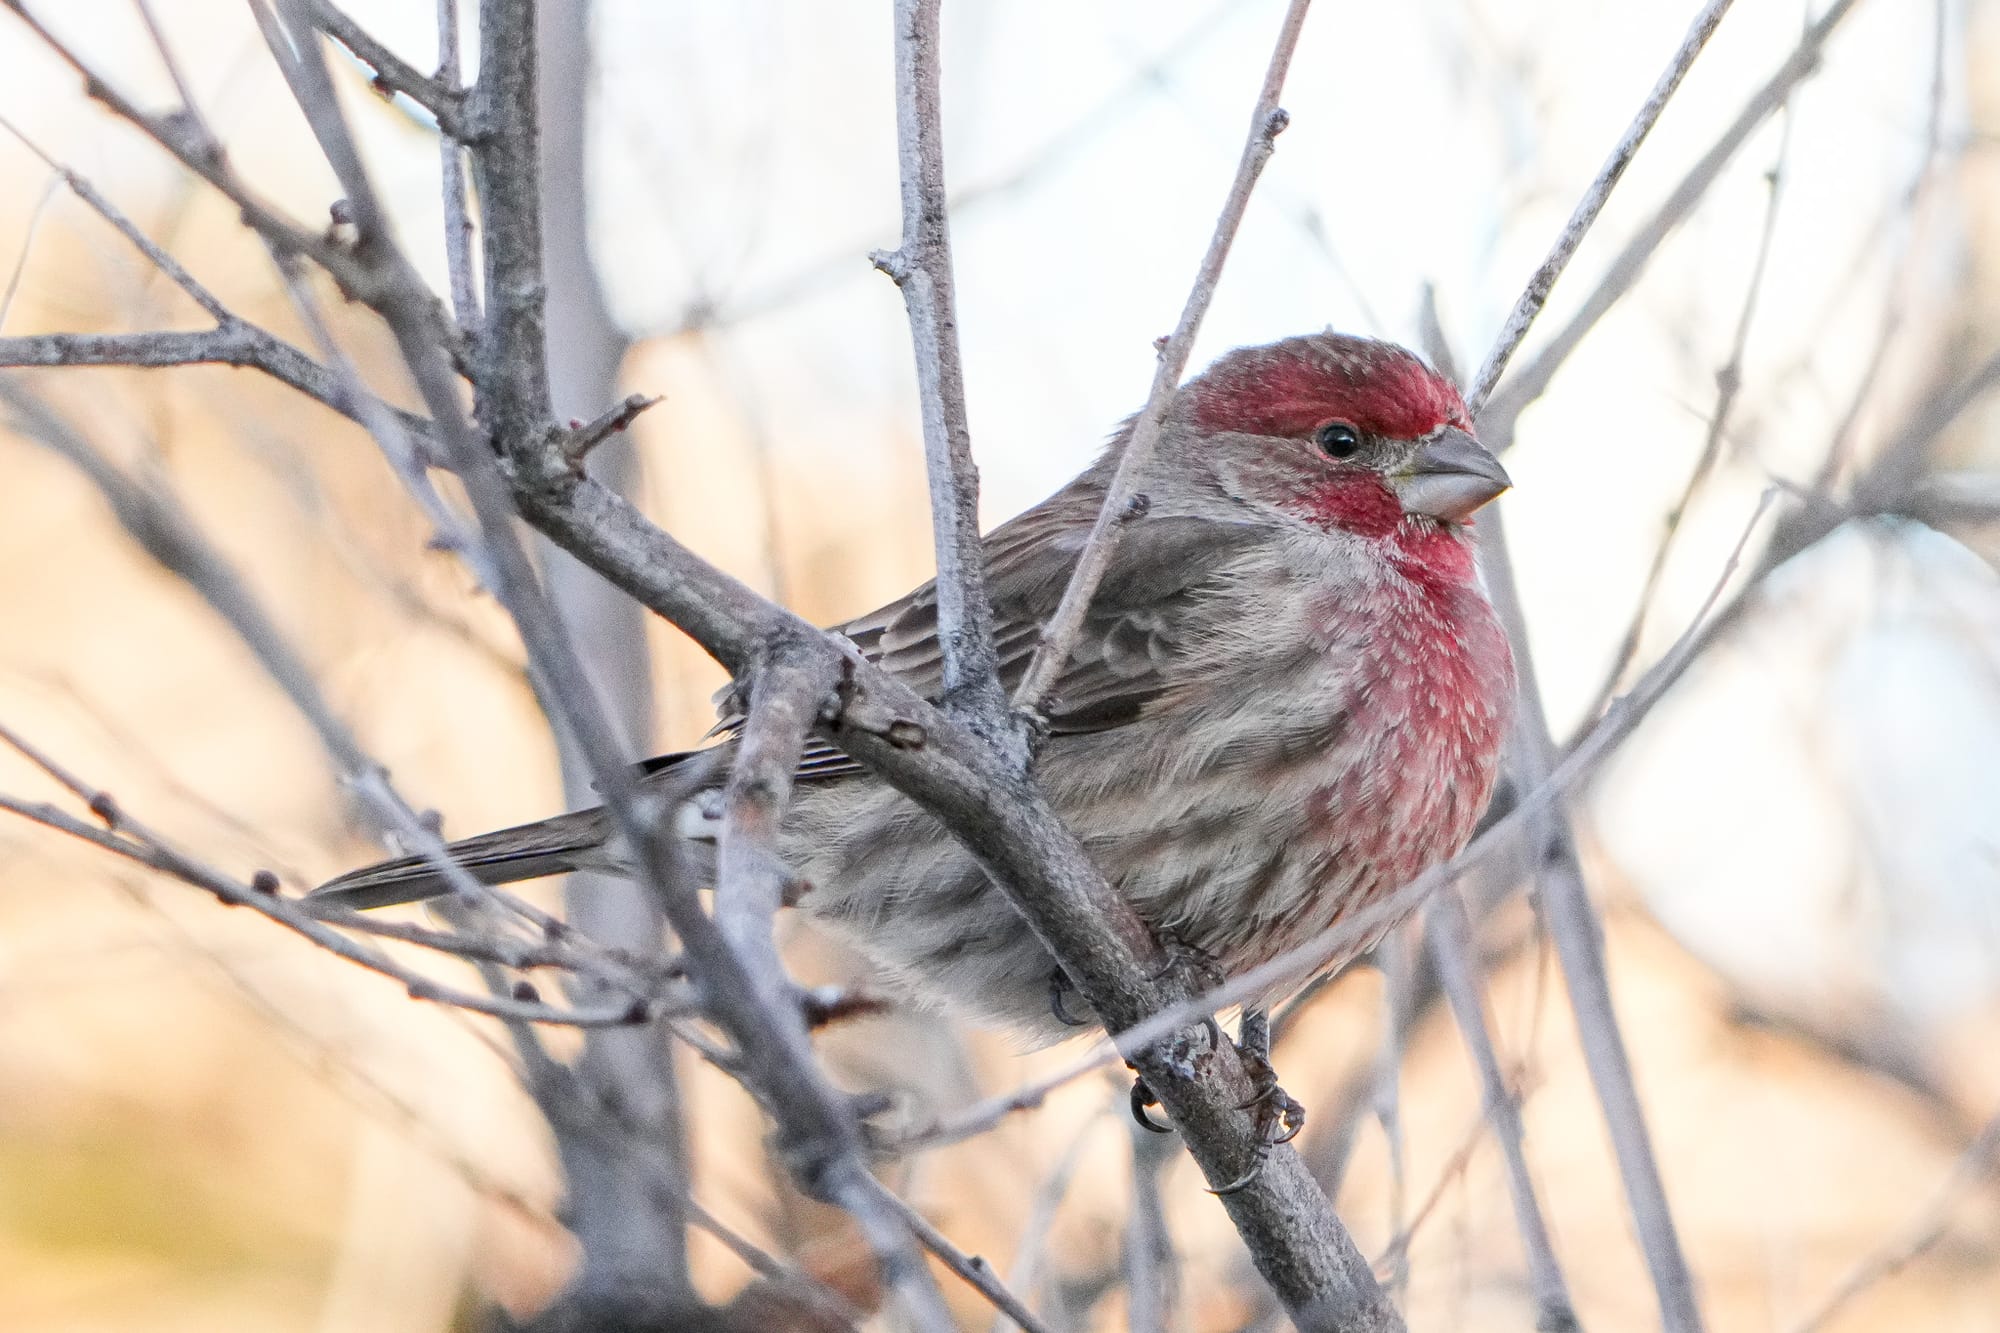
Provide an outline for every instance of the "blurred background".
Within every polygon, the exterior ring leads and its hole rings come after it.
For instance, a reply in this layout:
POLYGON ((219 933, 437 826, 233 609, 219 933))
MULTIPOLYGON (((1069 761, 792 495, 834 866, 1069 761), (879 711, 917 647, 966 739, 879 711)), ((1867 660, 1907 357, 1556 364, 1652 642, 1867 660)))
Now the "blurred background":
MULTIPOLYGON (((2000 344, 2000 13, 1992 0, 1862 0, 1784 109, 1757 131, 1517 425, 1504 508, 1546 705, 1560 741, 1685 633, 1768 487, 1786 497, 1752 540, 1696 663, 1577 805, 1586 872, 1604 914, 1614 991, 1670 1198, 1714 1328, 2000 1329, 2000 468, 2000 412, 1983 398, 1941 423, 1936 409, 2000 344)), ((495 1027, 430 1005, 194 892, 12 819, 0 823, 0 1328, 442 1330, 545 1305, 576 1264, 553 1143, 495 1027)), ((882 7, 605 0, 561 8, 589 48, 549 109, 587 125, 550 223, 592 257, 605 310, 575 309, 627 391, 664 396, 634 429, 634 497, 691 547, 819 622, 867 611, 930 573, 908 330, 897 291, 865 259, 898 232, 888 15, 882 7)), ((945 11, 946 136, 971 419, 990 523, 1066 480, 1139 403, 1214 221, 1283 7, 1274 0, 1070 4, 954 0, 945 11)), ((1692 6, 1450 0, 1370 7, 1327 0, 1310 18, 1283 101, 1293 118, 1252 204, 1195 356, 1329 325, 1419 345, 1428 284, 1446 349, 1468 370, 1685 29, 1692 6)), ((247 370, 37 371, 30 382, 137 473, 169 484, 253 583, 370 751, 457 836, 561 808, 562 775, 507 619, 443 553, 362 431, 247 370)), ((0 434, 0 717, 189 849, 238 874, 266 866, 301 888, 377 854, 311 735, 220 621, 127 541, 90 485, 32 442, 0 434)), ((1524 1328, 1533 1310, 1502 1172, 1458 1030, 1410 967, 1356 967, 1289 1015, 1276 1064, 1312 1116, 1300 1146, 1417 1328, 1524 1328)), ((1120 1260, 1134 1187, 1120 1078, 1078 1081, 984 1138, 886 1165, 885 1178, 1064 1328, 1124 1328, 1120 1260)), ((1494 1031, 1526 1118, 1526 1151, 1585 1327, 1646 1328, 1658 1319, 1562 984, 1534 912, 1504 873, 1478 888, 1494 1031)), ((242 314, 309 343, 263 251, 227 205, 94 105, 26 28, 0 15, 0 117, 99 188, 242 314)), ((202 327, 202 316, 12 135, 0 135, 0 334, 202 327)), ((1726 18, 1554 296, 1531 357, 1797 41, 1811 7, 1745 0, 1726 18)), ((869 1306, 865 1253, 839 1216, 799 1199, 766 1154, 761 1117, 736 1085, 681 1057, 682 1120, 701 1209, 869 1306)), ((175 0, 156 11, 236 169, 292 215, 316 224, 338 191, 241 5, 175 0)), ((820 1046, 839 1083, 897 1093, 897 1116, 936 1118, 1069 1060, 902 1011, 837 1026, 820 1046)), ((334 73, 407 249, 443 288, 436 139, 419 111, 370 92, 369 71, 333 47, 334 73)), ((1181 1269, 1180 1329, 1279 1327, 1221 1210, 1177 1153, 1158 1178, 1181 1269)), ((693 743, 723 673, 665 624, 618 659, 656 749, 693 743)), ((166 107, 173 86, 125 0, 37 6, 121 88, 166 107)), ((430 5, 352 0, 353 17, 424 71, 437 63, 430 5)), ((725 1303, 755 1275, 701 1228, 687 1265, 704 1296, 725 1303)), ((381 329, 354 317, 340 337, 381 393, 411 401, 381 329)), ((856 961, 787 924, 794 967, 808 980, 855 976, 856 961)), ((53 799, 47 779, 4 754, 0 791, 53 799)), ((992 1314, 947 1276, 966 1328, 992 1314)))

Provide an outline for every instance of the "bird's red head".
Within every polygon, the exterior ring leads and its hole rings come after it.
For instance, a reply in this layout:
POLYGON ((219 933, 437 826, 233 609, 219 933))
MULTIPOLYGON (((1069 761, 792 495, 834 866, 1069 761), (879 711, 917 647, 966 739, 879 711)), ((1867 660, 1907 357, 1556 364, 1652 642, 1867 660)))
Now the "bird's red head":
POLYGON ((1183 389, 1176 413, 1212 451, 1208 464, 1226 489, 1242 500, 1273 508, 1323 528, 1377 539, 1402 534, 1409 540, 1457 526, 1511 484, 1497 460, 1475 441, 1465 404, 1454 386, 1410 352, 1393 344, 1329 332, 1234 351, 1221 358, 1183 389))
POLYGON ((1329 420, 1344 420, 1365 434, 1394 439, 1418 439, 1445 425, 1471 432, 1471 421, 1457 389, 1412 353, 1395 344, 1341 334, 1328 333, 1290 338, 1263 346, 1238 349, 1217 360, 1189 387, 1193 423, 1208 431, 1231 431, 1265 436, 1304 437, 1329 420))

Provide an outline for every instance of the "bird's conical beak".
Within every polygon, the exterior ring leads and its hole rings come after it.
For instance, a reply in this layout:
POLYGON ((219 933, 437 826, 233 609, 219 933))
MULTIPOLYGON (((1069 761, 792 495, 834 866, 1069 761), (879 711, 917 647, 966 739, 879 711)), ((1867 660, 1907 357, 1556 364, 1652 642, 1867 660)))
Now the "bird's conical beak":
POLYGON ((1406 469, 1389 478, 1405 513, 1426 515, 1447 522, 1461 522, 1510 487, 1511 480, 1497 458, 1467 432, 1446 426, 1425 441, 1406 469))

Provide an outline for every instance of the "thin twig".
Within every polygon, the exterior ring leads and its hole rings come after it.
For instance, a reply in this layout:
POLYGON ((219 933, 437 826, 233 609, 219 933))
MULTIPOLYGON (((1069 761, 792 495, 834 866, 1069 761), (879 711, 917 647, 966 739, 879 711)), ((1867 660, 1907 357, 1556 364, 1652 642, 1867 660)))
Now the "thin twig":
MULTIPOLYGON (((459 138, 447 132, 439 135, 439 147, 444 219, 444 239, 453 315, 460 330, 476 328, 480 321, 479 300, 473 272, 472 242, 475 232, 468 204, 464 148, 459 138)), ((437 0, 440 63, 437 80, 448 88, 457 88, 460 80, 461 46, 458 0, 437 0)))
MULTIPOLYGON (((596 1008, 559 1008, 536 1001, 486 995, 460 990, 398 964, 383 954, 363 946, 309 916, 292 901, 239 882, 180 853, 151 832, 141 832, 120 810, 117 823, 129 836, 88 823, 52 805, 0 794, 0 810, 88 843, 209 892, 228 907, 247 907, 299 934, 322 949, 401 984, 410 998, 517 1021, 581 1027, 620 1026, 649 1022, 654 1015, 646 1004, 625 1004, 596 1008)), ((102 806, 107 799, 102 792, 93 792, 91 804, 102 806)))
POLYGON ((1522 291, 1466 395, 1467 408, 1476 416, 1549 296, 1557 280, 1591 228, 1616 185, 1731 4, 1732 0, 1708 0, 1692 24, 1655 86, 1583 194, 1549 252, 1522 291))
POLYGON ((1511 445, 1516 422, 1523 410, 1543 393, 1558 370, 1589 330, 1635 283, 1653 254, 1705 195, 1716 178, 1751 134, 1786 102, 1792 89, 1819 68, 1821 51, 1834 30, 1850 14, 1857 0, 1834 0, 1767 80, 1747 101, 1743 108, 1608 266, 1603 277, 1571 318, 1524 367, 1518 370, 1475 411, 1481 439, 1498 453, 1511 445))
POLYGON ((1816 1333, 1831 1323, 1851 1302, 1871 1287, 1893 1276, 1939 1243, 1949 1230, 1953 1213, 1966 1194, 1991 1175, 1996 1159, 2000 1159, 2000 1113, 1988 1121, 1956 1161, 1943 1184, 1905 1230, 1902 1238, 1865 1258, 1796 1326, 1795 1333, 1816 1333))
POLYGON ((1248 135, 1230 190, 1176 327, 1159 348, 1158 362, 1148 398, 1133 427, 1116 472, 1062 598, 1043 630, 1035 654, 1014 696, 1016 705, 1038 715, 1075 646, 1090 604, 1122 536, 1123 525, 1132 515, 1137 483, 1156 448, 1167 407, 1179 383, 1256 182, 1274 150, 1275 138, 1289 122, 1278 101, 1311 0, 1290 0, 1252 116, 1248 135))
POLYGON ((1165 1171, 1178 1154, 1171 1137, 1157 1134, 1132 1122, 1128 1126, 1132 1163, 1132 1198, 1123 1238, 1123 1264, 1127 1289, 1127 1320, 1129 1333, 1172 1333, 1178 1325, 1181 1300, 1181 1274, 1162 1190, 1165 1171))
POLYGON ((634 393, 590 421, 573 428, 559 446, 565 458, 574 466, 581 468, 590 452, 602 443, 627 430, 641 414, 662 401, 660 397, 634 393))
POLYGON ((1483 1103, 1506 1166, 1509 1192, 1527 1259, 1536 1308, 1536 1328, 1546 1333, 1577 1329, 1579 1325, 1529 1173, 1523 1147, 1524 1133, 1518 1100, 1506 1082, 1494 1046, 1479 978, 1471 922, 1456 888, 1443 890, 1432 899, 1426 917, 1428 943, 1440 982, 1468 1048, 1481 1084, 1483 1103))
POLYGON ((787 1284, 788 1289, 802 1294, 845 1325, 858 1326, 866 1322, 868 1316, 844 1296, 810 1273, 766 1251, 723 1222, 691 1196, 685 1202, 688 1219, 696 1226, 707 1232, 760 1276, 787 1284))
POLYGON ((1680 526, 1704 482, 1711 476, 1720 457, 1729 419, 1743 382, 1743 368, 1749 333, 1762 291, 1774 234, 1784 168, 1790 146, 1791 120, 1788 114, 1782 121, 1781 139, 1773 165, 1768 174, 1764 215, 1753 265, 1727 357, 1715 373, 1716 397, 1709 416, 1703 448, 1681 494, 1668 512, 1666 525, 1645 578, 1630 621, 1611 668, 1584 715, 1595 716, 1614 693, 1638 653, 1650 611, 1680 526))
MULTIPOLYGON (((305 0, 313 24, 342 45, 357 59, 375 71, 372 83, 378 92, 404 95, 434 116, 444 139, 461 143, 471 140, 474 132, 464 110, 466 91, 458 85, 458 64, 455 40, 441 44, 442 61, 437 77, 426 76, 364 30, 332 0, 305 0)), ((441 25, 443 8, 453 0, 441 0, 441 25)), ((456 22, 454 16, 451 36, 456 39, 456 22)))
POLYGON ((4 329, 29 262, 40 227, 49 206, 63 182, 59 170, 50 175, 29 217, 19 253, 7 281, 4 292, 0 292, 0 331, 4 329))
POLYGON ((897 0, 895 11, 895 78, 903 232, 898 250, 871 255, 873 263, 897 283, 905 302, 912 332, 938 573, 935 585, 944 700, 949 709, 960 710, 1017 768, 1027 765, 1026 738, 1008 725, 1007 701, 999 681, 978 514, 978 477, 971 453, 957 321, 945 186, 940 80, 939 0, 897 0))
POLYGON ((994 1272, 990 1264, 981 1256, 967 1254, 959 1248, 920 1211, 898 1195, 877 1183, 883 1200, 898 1213, 922 1245, 969 1285, 979 1292, 998 1311, 1026 1333, 1050 1333, 1047 1328, 994 1272))
MULTIPOLYGON (((1388 1159, 1388 1225, 1393 1235, 1403 1231, 1407 1200, 1406 1145, 1401 1116, 1401 1076, 1405 1062, 1404 1044, 1411 1028, 1407 1016, 1412 997, 1412 981, 1417 962, 1414 952, 1415 933, 1409 921, 1392 930, 1376 948, 1384 979, 1383 1040, 1376 1054, 1369 1105, 1382 1132, 1388 1159)), ((1387 1289, 1400 1300, 1406 1299, 1410 1276, 1407 1251, 1393 1250, 1387 1263, 1378 1258, 1375 1266, 1387 1289)))
MULTIPOLYGON (((1103 1119, 1102 1111, 1086 1120, 1049 1168, 1037 1187, 1021 1229, 1008 1282, 1021 1291, 1032 1294, 1043 1286, 1042 1269, 1058 1210, 1067 1196, 1084 1151, 1103 1119)), ((989 1333, 1005 1333, 997 1319, 989 1333)))

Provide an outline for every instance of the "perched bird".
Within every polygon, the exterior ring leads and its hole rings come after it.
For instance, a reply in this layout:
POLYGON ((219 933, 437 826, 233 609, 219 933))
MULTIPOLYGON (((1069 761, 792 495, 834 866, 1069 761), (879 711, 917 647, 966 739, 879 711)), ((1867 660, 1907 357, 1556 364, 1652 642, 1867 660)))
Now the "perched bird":
MULTIPOLYGON (((1111 883, 1152 927, 1227 976, 1314 937, 1459 850, 1490 798, 1515 691, 1511 650, 1478 581, 1468 517, 1511 484, 1497 460, 1476 442, 1459 392, 1410 352, 1392 344, 1328 332, 1230 352, 1177 391, 1137 488, 1149 504, 1127 527, 1051 700, 1036 771, 1050 799, 1111 883)), ((804 755, 781 849, 807 890, 797 906, 862 947, 894 983, 1038 1045, 1068 1033, 1056 964, 999 889, 932 817, 831 746, 817 743, 804 755)), ((1130 422, 1088 471, 985 538, 984 551, 1003 683, 1018 682, 1065 587, 1130 436, 1130 422)), ((453 843, 452 855, 480 879, 497 884, 577 869, 626 870, 605 812, 586 810, 453 843)), ((839 628, 868 657, 924 694, 941 689, 935 590, 929 585, 839 628)), ((345 874, 314 892, 314 900, 369 908, 443 893, 442 877, 413 857, 345 874)), ((713 794, 694 796, 677 818, 688 837, 713 839, 713 794)), ((683 755, 648 762, 649 781, 667 781, 683 755)))

